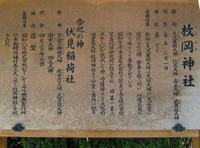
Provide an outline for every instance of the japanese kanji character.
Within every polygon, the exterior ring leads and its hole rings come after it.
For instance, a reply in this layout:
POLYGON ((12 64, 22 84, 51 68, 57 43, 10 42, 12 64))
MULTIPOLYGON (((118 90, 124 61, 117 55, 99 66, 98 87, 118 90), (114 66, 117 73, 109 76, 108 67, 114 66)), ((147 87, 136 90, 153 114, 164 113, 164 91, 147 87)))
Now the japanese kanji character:
POLYGON ((77 47, 80 48, 78 47, 82 48, 84 46, 84 42, 81 40, 79 41, 77 41, 77 47))
POLYGON ((74 80, 74 79, 73 75, 69 76, 68 74, 67 77, 65 81, 65 82, 70 83, 75 83, 74 80))
POLYGON ((66 56, 67 60, 75 60, 75 52, 73 51, 71 52, 67 52, 66 56))
POLYGON ((185 87, 191 87, 189 86, 194 87, 196 86, 193 84, 192 83, 193 79, 194 80, 191 75, 189 75, 189 79, 188 80, 186 75, 185 74, 185 79, 183 79, 183 83, 185 87))
POLYGON ((70 72, 74 73, 75 64, 71 63, 72 64, 65 65, 67 66, 66 70, 67 72, 72 71, 70 72))
POLYGON ((191 71, 191 67, 193 67, 195 62, 194 63, 194 59, 193 61, 191 57, 190 56, 188 61, 186 57, 184 57, 185 61, 184 60, 182 65, 185 70, 187 65, 189 67, 189 71, 191 71))
POLYGON ((79 24, 77 25, 83 25, 81 24, 86 23, 80 18, 75 22, 79 24))
POLYGON ((191 53, 193 53, 193 41, 186 41, 182 42, 182 52, 185 50, 190 50, 191 53))
POLYGON ((71 37, 68 41, 68 47, 67 48, 75 49, 74 48, 76 47, 73 47, 73 39, 71 37))
POLYGON ((188 35, 193 36, 195 35, 192 34, 193 26, 192 28, 190 24, 187 25, 187 27, 184 23, 182 30, 182 32, 180 32, 184 35, 182 36, 190 36, 188 35))
POLYGON ((75 28, 69 28, 71 29, 67 28, 66 32, 65 32, 67 35, 68 36, 72 35, 75 36, 74 32, 75 30, 75 28))

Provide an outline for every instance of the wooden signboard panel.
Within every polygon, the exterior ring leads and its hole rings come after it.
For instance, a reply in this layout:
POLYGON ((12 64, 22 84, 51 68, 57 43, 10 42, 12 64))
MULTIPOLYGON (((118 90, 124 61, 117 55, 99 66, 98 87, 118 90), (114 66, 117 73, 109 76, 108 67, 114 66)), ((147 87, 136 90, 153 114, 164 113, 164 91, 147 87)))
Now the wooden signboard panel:
POLYGON ((0 60, 0 122, 1 136, 28 136, 31 132, 33 137, 86 137, 174 137, 186 135, 199 138, 200 119, 199 114, 200 110, 199 105, 200 101, 199 96, 200 81, 199 74, 199 34, 200 22, 197 1, 149 1, 147 2, 127 1, 62 1, 58 2, 50 1, 16 1, 11 3, 2 1, 0 7, 0 45, 1 49, 0 60), (182 134, 171 130, 178 123, 187 128, 182 134), (10 130, 19 122, 26 130, 19 133, 10 130))

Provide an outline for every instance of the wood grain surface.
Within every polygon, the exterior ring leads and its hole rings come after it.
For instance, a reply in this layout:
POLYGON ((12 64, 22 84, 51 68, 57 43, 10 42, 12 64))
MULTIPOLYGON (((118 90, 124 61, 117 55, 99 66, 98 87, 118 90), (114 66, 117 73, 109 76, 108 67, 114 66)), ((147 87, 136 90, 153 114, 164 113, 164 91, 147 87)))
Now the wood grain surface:
POLYGON ((126 138, 130 137, 135 138, 139 138, 146 137, 146 138, 150 137, 154 138, 159 137, 194 137, 198 138, 199 136, 199 131, 197 130, 187 130, 183 132, 176 132, 172 130, 126 130, 113 130, 109 131, 105 130, 89 130, 91 131, 85 130, 70 130, 66 131, 62 130, 25 130, 21 132, 15 132, 12 130, 1 130, 0 132, 0 136, 5 137, 80 137, 101 138, 105 137, 122 138, 126 138))
POLYGON ((31 132, 34 138, 41 134, 41 137, 55 136, 68 137, 81 137, 86 134, 89 137, 116 137, 136 136, 140 133, 141 137, 157 136, 161 138, 163 133, 158 131, 153 132, 150 130, 167 130, 163 137, 178 136, 182 135, 171 130, 178 122, 190 131, 185 131, 185 135, 190 135, 197 138, 196 131, 189 130, 198 130, 200 127, 199 106, 200 102, 199 95, 200 83, 199 44, 200 27, 199 12, 197 1, 151 1, 145 2, 127 1, 60 1, 60 3, 53 1, 21 1, 10 2, 12 1, 1 1, 0 10, 0 48, 1 52, 0 57, 0 127, 2 136, 13 135, 21 135, 28 136, 31 132), (91 60, 91 34, 96 32, 96 76, 96 105, 97 109, 96 114, 92 114, 92 91, 91 87, 92 83, 91 60), (13 59, 14 35, 18 34, 17 38, 19 46, 17 76, 18 100, 17 109, 18 115, 12 115, 14 107, 13 100, 13 90, 14 84, 13 79, 13 59), (23 34, 27 33, 27 70, 25 74, 27 90, 26 115, 22 114, 23 102, 22 104, 23 70, 23 34), (119 32, 123 32, 123 86, 123 115, 120 115, 120 92, 119 88, 121 77, 119 74, 119 32), (77 27, 77 21, 80 17, 84 22, 83 26, 84 30, 83 37, 84 46, 81 48, 76 47, 75 42, 81 41, 75 36, 66 36, 67 29, 77 27), (109 48, 110 32, 114 33, 114 83, 110 85, 109 56, 109 48), (148 95, 147 88, 147 46, 150 42, 151 53, 151 84, 152 90, 148 95), (63 33, 63 56, 63 61, 61 64, 56 61, 57 56, 58 38, 59 33, 63 33), (132 33, 131 57, 132 67, 131 72, 132 78, 129 77, 129 72, 128 62, 129 54, 128 33, 132 33), (142 67, 141 71, 142 79, 142 89, 137 88, 138 60, 142 62, 142 67), (141 32, 141 41, 142 57, 136 56, 137 48, 137 32, 141 32), (102 67, 100 46, 105 44, 105 62, 103 62, 105 70, 105 74, 101 73, 102 67), (184 69, 182 64, 185 59, 189 59, 190 56, 195 63, 190 72, 188 66, 184 69), (10 129, 18 123, 20 123, 27 129, 21 133, 15 133, 10 129), (115 89, 114 96, 115 115, 110 115, 111 111, 110 90, 115 89), (178 55, 174 57, 172 48, 174 31, 177 35, 177 47, 178 55), (40 53, 41 39, 44 40, 44 66, 40 66, 40 53), (48 50, 49 42, 48 33, 55 33, 53 44, 54 48, 52 52, 48 50), (185 41, 189 41, 193 42, 193 52, 182 49, 185 41), (192 83, 196 87, 190 87, 184 86, 183 79, 192 75, 192 83), (58 82, 58 71, 60 68, 62 72, 62 84, 63 88, 60 92, 57 88, 58 82), (181 31, 186 24, 186 31, 191 24, 193 36, 184 36, 181 31), (52 74, 48 72, 49 61, 48 56, 55 56, 53 63, 54 71, 52 74), (175 101, 180 99, 179 114, 179 120, 175 120, 175 101), (138 94, 142 93, 142 114, 138 114, 138 94), (74 51, 76 55, 75 61, 71 61, 67 60, 66 55, 70 51, 74 51), (58 96, 59 92, 62 96, 61 104, 62 110, 62 115, 58 115, 58 96), (179 95, 174 97, 174 83, 175 78, 179 81, 178 85, 179 95), (179 62, 178 72, 177 76, 173 75, 174 66, 172 62, 176 60, 179 62), (146 9, 150 11, 150 26, 145 26, 146 9), (70 84, 66 82, 66 77, 73 74, 76 84, 70 84), (72 63, 75 64, 75 72, 67 71, 67 65, 72 63), (68 48, 68 40, 74 38, 74 50, 68 48), (101 83, 103 76, 105 79, 105 87, 104 96, 102 96, 101 83), (26 11, 27 28, 23 28, 23 20, 22 15, 26 11), (101 114, 102 97, 105 100, 105 115, 101 114), (166 57, 165 54, 167 50, 168 70, 164 69, 166 57), (5 46, 7 33, 9 36, 10 46, 5 46), (103 31, 105 37, 103 43, 99 40, 103 31), (31 39, 31 33, 36 33, 36 40, 31 39), (31 45, 36 45, 36 51, 31 51, 31 45), (149 33, 151 38, 148 43, 146 34, 149 33), (155 37, 156 32, 160 32, 160 38, 155 37), (156 44, 159 44, 159 51, 156 51, 156 44), (62 14, 58 15, 57 10, 62 10, 62 14), (35 16, 30 15, 32 11, 36 12, 35 16), (32 23, 36 25, 36 29, 31 27, 32 23), (177 23, 177 26, 172 26, 173 21, 177 23), (46 25, 41 29, 40 23, 46 25), (172 10, 176 10, 176 14, 172 14, 172 10), (164 27, 164 22, 167 22, 168 26, 164 27), (62 23, 62 27, 57 26, 58 23, 62 23), (44 16, 39 13, 44 10, 44 16), (130 79, 132 87, 128 86, 130 79), (159 14, 154 13, 158 8, 159 14), (154 26, 158 21, 159 27, 154 26), (167 38, 163 35, 167 33, 167 38), (46 34, 42 38, 41 34, 46 34), (45 133, 40 130, 46 130, 45 133), (168 45, 163 45, 167 42, 168 45))

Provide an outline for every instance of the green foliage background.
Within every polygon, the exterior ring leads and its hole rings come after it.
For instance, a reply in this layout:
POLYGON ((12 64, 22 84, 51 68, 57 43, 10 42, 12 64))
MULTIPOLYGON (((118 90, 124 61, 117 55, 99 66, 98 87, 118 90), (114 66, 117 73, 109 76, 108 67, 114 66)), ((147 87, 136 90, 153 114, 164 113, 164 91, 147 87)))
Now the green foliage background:
POLYGON ((21 138, 21 140, 19 143, 22 147, 27 148, 77 148, 188 148, 192 147, 191 144, 191 138, 21 138))

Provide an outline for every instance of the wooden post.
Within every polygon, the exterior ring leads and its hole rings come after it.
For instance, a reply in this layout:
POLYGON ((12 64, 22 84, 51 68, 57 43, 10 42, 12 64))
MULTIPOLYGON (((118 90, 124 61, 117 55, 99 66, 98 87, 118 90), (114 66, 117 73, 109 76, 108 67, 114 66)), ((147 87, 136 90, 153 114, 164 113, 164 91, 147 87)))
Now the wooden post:
POLYGON ((7 137, 0 137, 0 148, 7 148, 7 137))
POLYGON ((199 137, 194 137, 192 138, 192 142, 193 148, 200 148, 200 129, 199 131, 199 137))

